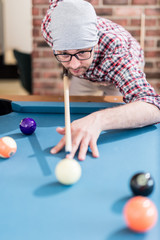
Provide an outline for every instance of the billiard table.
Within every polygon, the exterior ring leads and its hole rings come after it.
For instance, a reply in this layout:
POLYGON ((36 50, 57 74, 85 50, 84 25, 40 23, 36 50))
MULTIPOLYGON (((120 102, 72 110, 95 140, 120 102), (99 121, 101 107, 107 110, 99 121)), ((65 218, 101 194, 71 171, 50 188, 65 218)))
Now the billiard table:
MULTIPOLYGON (((78 161, 76 154, 75 158, 81 166, 82 170, 82 175, 79 181, 75 184, 71 186, 65 186, 57 182, 55 175, 55 168, 58 162, 65 157, 65 149, 55 155, 50 155, 50 149, 57 144, 61 137, 56 131, 57 126, 64 126, 64 110, 63 97, 54 98, 54 97, 35 96, 15 97, 7 96, 0 100, 0 107, 1 111, 0 122, 0 137, 9 136, 13 138, 17 144, 17 151, 14 156, 8 159, 0 158, 0 239, 3 240, 143 240, 160 240, 160 224, 159 220, 154 228, 146 233, 136 233, 129 230, 126 226, 123 215, 123 209, 126 202, 133 196, 129 186, 130 179, 136 173, 140 171, 150 172, 155 181, 155 188, 153 192, 149 197, 156 205, 159 212, 160 208, 160 124, 134 129, 103 131, 98 140, 98 146, 100 154, 99 158, 93 158, 89 149, 85 161, 78 161), (20 121, 26 117, 31 117, 37 122, 37 130, 31 135, 25 135, 20 131, 19 126, 20 121)), ((81 97, 77 98, 71 98, 71 121, 82 117, 94 111, 105 108, 118 106, 123 103, 119 97, 107 98, 81 97)))

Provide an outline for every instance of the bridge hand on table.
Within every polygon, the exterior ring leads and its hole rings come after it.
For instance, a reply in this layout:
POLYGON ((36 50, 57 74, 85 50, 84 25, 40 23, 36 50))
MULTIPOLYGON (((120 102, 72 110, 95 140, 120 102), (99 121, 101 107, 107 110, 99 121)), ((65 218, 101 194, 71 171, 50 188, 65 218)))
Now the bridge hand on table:
MULTIPOLYGON (((99 153, 97 145, 97 140, 101 132, 100 123, 97 112, 95 112, 83 118, 76 120, 71 123, 71 127, 72 145, 72 151, 71 153, 66 155, 67 158, 74 158, 75 154, 79 147, 78 159, 81 160, 85 160, 86 155, 88 148, 89 147, 90 147, 92 152, 92 156, 96 158, 99 157, 99 153)), ((51 153, 54 154, 58 153, 65 145, 65 137, 66 136, 64 136, 56 146, 51 149, 51 153)), ((56 130, 59 134, 64 135, 65 135, 65 132, 65 128, 58 127, 56 130)))

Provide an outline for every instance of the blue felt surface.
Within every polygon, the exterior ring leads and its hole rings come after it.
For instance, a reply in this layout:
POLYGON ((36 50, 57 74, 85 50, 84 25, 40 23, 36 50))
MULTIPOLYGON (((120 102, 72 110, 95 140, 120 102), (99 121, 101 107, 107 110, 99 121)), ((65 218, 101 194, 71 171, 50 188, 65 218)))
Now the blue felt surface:
MULTIPOLYGON (((132 196, 129 186, 130 177, 137 171, 149 171, 153 176, 156 183, 154 192, 149 198, 155 202, 159 210, 160 189, 159 185, 160 173, 160 124, 139 129, 127 130, 107 131, 102 133, 98 141, 98 146, 100 154, 100 158, 94 159, 89 152, 85 161, 80 163, 82 170, 82 177, 78 183, 70 187, 64 186, 58 183, 55 177, 54 170, 57 163, 66 156, 64 151, 53 156, 49 152, 52 146, 57 144, 61 137, 56 131, 56 126, 64 126, 64 114, 48 113, 18 113, 14 112, 0 117, 0 137, 8 135, 16 140, 18 148, 16 154, 8 160, 0 159, 0 191, 1 195, 0 222, 0 239, 3 240, 54 240, 160 240, 160 235, 159 220, 155 227, 149 232, 145 234, 137 234, 130 231, 126 228, 122 213, 124 205, 128 199, 132 196), (23 117, 33 117, 37 123, 37 128, 34 134, 30 136, 26 136, 21 133, 19 129, 19 123, 23 117)), ((80 113, 70 115, 72 120, 79 118, 85 115, 80 113)))

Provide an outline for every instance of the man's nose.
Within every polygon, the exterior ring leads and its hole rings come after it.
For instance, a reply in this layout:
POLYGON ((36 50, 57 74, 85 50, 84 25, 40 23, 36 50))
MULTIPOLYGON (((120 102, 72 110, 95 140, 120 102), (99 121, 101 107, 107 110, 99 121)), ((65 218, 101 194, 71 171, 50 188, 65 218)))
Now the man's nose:
POLYGON ((72 56, 72 58, 69 65, 70 65, 71 68, 76 69, 79 67, 80 67, 81 64, 79 60, 74 56, 72 56))

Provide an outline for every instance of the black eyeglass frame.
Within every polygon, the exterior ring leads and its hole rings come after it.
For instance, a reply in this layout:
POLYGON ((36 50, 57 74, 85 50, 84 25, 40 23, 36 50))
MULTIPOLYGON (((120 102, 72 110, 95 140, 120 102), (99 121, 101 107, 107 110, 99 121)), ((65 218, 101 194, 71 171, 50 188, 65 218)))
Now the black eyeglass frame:
POLYGON ((70 62, 71 61, 73 56, 77 58, 77 59, 81 61, 90 59, 91 57, 91 54, 94 48, 93 46, 91 49, 92 50, 84 51, 80 51, 74 54, 65 53, 61 54, 56 54, 54 49, 53 51, 54 55, 59 62, 70 62), (90 55, 88 58, 82 59, 78 59, 80 58, 76 55, 83 52, 89 52, 90 54, 90 55), (64 61, 59 60, 57 57, 57 56, 61 56, 59 55, 69 55, 70 56, 70 60, 64 61))

